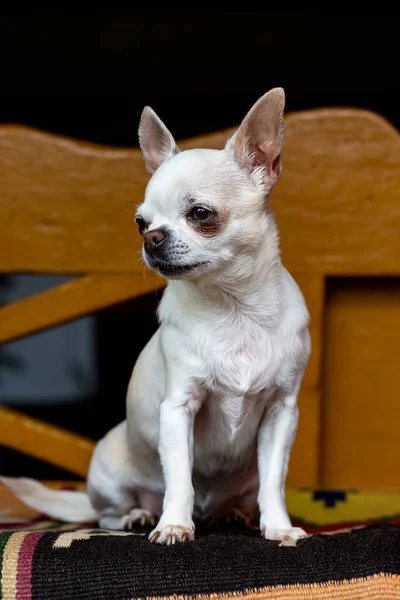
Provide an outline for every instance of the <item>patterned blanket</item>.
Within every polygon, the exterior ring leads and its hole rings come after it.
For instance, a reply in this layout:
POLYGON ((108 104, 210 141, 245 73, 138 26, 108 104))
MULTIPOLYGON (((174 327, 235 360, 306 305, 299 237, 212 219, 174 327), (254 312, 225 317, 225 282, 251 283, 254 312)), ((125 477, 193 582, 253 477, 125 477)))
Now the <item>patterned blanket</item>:
MULTIPOLYGON (((127 600, 139 598, 222 599, 230 598, 251 600, 260 599, 376 599, 389 600, 400 599, 400 515, 395 496, 385 497, 347 493, 295 492, 298 516, 294 520, 311 534, 309 538, 294 543, 266 541, 260 538, 257 528, 246 528, 238 523, 221 523, 212 528, 198 527, 196 541, 166 547, 150 544, 147 539, 148 531, 140 529, 129 532, 115 532, 97 529, 92 523, 78 526, 41 520, 25 523, 4 523, 0 532, 0 557, 1 575, 0 598, 7 600, 127 600), (357 516, 352 512, 357 505, 357 516), (355 518, 361 513, 363 520, 355 518)), ((294 495, 287 504, 294 506, 294 495)))

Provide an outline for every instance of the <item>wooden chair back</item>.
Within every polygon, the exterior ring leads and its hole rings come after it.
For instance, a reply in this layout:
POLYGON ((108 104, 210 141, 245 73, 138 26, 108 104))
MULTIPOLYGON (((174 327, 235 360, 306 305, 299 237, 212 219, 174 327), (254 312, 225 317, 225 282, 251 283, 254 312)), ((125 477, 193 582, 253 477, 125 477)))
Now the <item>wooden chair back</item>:
MULTIPOLYGON (((400 134, 378 115, 357 109, 325 109, 295 113, 286 115, 282 176, 271 201, 280 230, 283 262, 301 286, 310 310, 313 351, 300 396, 300 426, 292 457, 288 482, 291 487, 312 487, 380 489, 400 489, 398 438, 400 414, 398 370, 400 339, 400 134)), ((0 343, 8 342, 164 286, 161 280, 148 273, 144 278, 140 256, 141 240, 133 223, 134 205, 141 202, 148 178, 139 149, 116 149, 78 142, 23 127, 0 127, 0 273, 66 273, 77 277, 53 289, 0 308, 0 343)), ((20 450, 85 477, 93 446, 93 441, 0 407, 0 444, 20 450)), ((232 131, 223 131, 181 142, 180 147, 222 147, 232 131)))

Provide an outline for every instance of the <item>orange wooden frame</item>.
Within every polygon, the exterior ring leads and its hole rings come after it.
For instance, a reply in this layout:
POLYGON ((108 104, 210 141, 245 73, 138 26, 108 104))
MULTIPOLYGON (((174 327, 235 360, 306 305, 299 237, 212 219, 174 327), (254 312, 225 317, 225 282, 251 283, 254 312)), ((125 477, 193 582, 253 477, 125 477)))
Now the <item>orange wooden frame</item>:
MULTIPOLYGON (((141 240, 133 223, 134 206, 141 202, 148 178, 139 149, 116 149, 78 142, 23 127, 0 127, 0 272, 62 273, 79 275, 76 279, 31 298, 0 308, 0 343, 4 343, 159 288, 164 282, 147 272, 144 277, 140 255, 141 240)), ((331 108, 286 115, 283 174, 271 201, 281 233, 283 261, 303 290, 310 309, 313 351, 300 396, 301 421, 290 468, 290 485, 314 486, 321 482, 321 423, 325 289, 327 276, 400 276, 400 139, 397 131, 378 115, 361 110, 331 108)), ((0 443, 33 455, 85 477, 94 442, 0 407, 0 443)), ((180 147, 222 147, 232 131, 224 131, 181 142, 180 147)))

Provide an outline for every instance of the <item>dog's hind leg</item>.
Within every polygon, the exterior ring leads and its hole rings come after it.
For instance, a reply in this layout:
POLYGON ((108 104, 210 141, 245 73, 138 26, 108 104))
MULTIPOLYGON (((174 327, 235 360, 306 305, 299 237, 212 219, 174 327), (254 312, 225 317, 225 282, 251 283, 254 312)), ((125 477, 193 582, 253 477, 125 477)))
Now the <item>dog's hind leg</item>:
POLYGON ((130 529, 136 525, 145 526, 149 524, 154 525, 162 509, 162 493, 146 489, 145 478, 137 468, 140 464, 140 456, 133 457, 128 443, 126 422, 124 421, 112 429, 97 445, 91 463, 88 478, 88 492, 91 503, 99 516, 98 521, 101 528, 117 530, 130 529))
POLYGON ((119 506, 106 507, 100 514, 99 522, 100 528, 115 530, 129 530, 137 526, 145 527, 150 526, 155 526, 162 512, 162 504, 163 498, 162 494, 145 490, 137 490, 127 495, 123 500, 119 506), (133 507, 125 510, 122 509, 128 505, 133 507))
POLYGON ((157 521, 157 516, 145 509, 141 508, 132 508, 129 513, 121 516, 111 514, 100 516, 99 523, 100 528, 104 529, 119 530, 130 530, 136 526, 147 527, 145 526, 150 526, 154 527, 157 521))

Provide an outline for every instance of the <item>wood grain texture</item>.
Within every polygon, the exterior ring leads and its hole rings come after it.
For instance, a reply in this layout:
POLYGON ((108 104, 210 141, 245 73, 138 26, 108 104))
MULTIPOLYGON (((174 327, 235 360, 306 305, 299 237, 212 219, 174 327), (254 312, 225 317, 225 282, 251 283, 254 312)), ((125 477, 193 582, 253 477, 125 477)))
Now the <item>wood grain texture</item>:
POLYGON ((0 129, 0 173, 1 207, 0 222, 5 225, 1 229, 0 252, 0 272, 83 273, 92 272, 125 273, 142 272, 140 257, 141 240, 133 223, 135 205, 142 200, 144 188, 148 178, 138 150, 130 151, 111 149, 80 143, 44 133, 23 128, 10 126, 0 129))
POLYGON ((282 233, 282 248, 284 260, 292 270, 315 270, 325 275, 399 275, 400 239, 399 232, 400 210, 400 136, 382 117, 365 111, 340 109, 306 111, 288 118, 283 163, 284 173, 272 201, 282 233))
MULTIPOLYGON (((389 473, 398 455, 391 416, 381 414, 376 431, 371 421, 360 429, 356 421, 361 413, 372 414, 377 396, 371 393, 378 378, 379 364, 385 360, 385 389, 399 384, 394 362, 385 358, 386 345, 382 343, 383 332, 392 340, 392 319, 398 319, 396 300, 388 300, 384 285, 379 299, 367 309, 360 295, 342 302, 338 295, 328 307, 327 328, 324 332, 325 288, 327 277, 400 277, 400 136, 381 116, 363 110, 331 108, 286 115, 282 177, 271 200, 280 230, 283 262, 299 283, 310 309, 313 352, 300 395, 300 426, 292 457, 289 478, 290 486, 305 486, 355 484, 374 489, 384 485, 400 488, 389 473), (381 448, 371 469, 366 468, 366 438, 386 439, 393 458, 387 462, 387 473, 383 474, 384 454, 381 448), (369 328, 368 348, 364 350, 362 338, 350 326, 366 315, 381 326, 369 328), (348 462, 338 449, 342 444, 348 454, 354 445, 356 459, 348 462), (391 316, 383 321, 375 314, 379 306, 391 316), (365 376, 365 358, 376 365, 365 376), (347 415, 346 427, 339 415, 347 415), (349 357, 343 366, 342 355, 349 357)), ((80 275, 82 279, 0 310, 0 340, 12 339, 165 285, 153 276, 142 282, 141 239, 133 222, 134 209, 142 200, 148 178, 139 149, 118 149, 77 142, 34 130, 13 126, 0 128, 0 272, 64 273, 80 275)), ((201 147, 222 148, 233 129, 179 142, 181 148, 201 147)), ((389 397, 390 410, 396 415, 393 397, 389 397)), ((8 441, 16 445, 19 434, 14 425, 15 440, 8 441)))
MULTIPOLYGON (((80 143, 44 133, 17 127, 2 127, 0 131, 0 176, 1 204, 0 272, 125 273, 142 273, 140 256, 141 240, 133 224, 134 206, 141 202, 148 178, 139 149, 121 150, 80 143)), ((285 117, 286 138, 283 157, 284 173, 271 200, 280 226, 285 261, 291 271, 312 268, 324 274, 369 274, 378 269, 381 274, 397 273, 400 250, 400 238, 397 234, 400 147, 399 135, 384 119, 372 113, 354 109, 330 109, 296 113, 285 117), (314 235, 322 225, 325 233, 324 237, 314 235), (365 247, 364 234, 368 234, 369 246, 365 247)), ((180 147, 222 147, 233 129, 181 142, 180 147)))
POLYGON ((106 307, 154 290, 158 286, 163 285, 161 279, 150 276, 118 275, 94 274, 81 277, 20 301, 9 304, 0 309, 0 343, 5 343, 36 332, 53 325, 57 325, 89 314, 106 307))
POLYGON ((399 394, 400 384, 400 277, 391 281, 379 278, 370 280, 349 279, 345 281, 331 281, 326 310, 326 346, 324 376, 323 432, 321 454, 321 483, 324 487, 393 490, 400 490, 400 444, 399 440, 400 408, 399 394))
POLYGON ((300 287, 307 303, 310 314, 310 332, 312 347, 312 352, 302 385, 299 397, 299 410, 300 416, 298 430, 291 457, 288 478, 288 485, 293 488, 319 486, 321 429, 321 395, 322 385, 321 376, 322 372, 321 368, 323 349, 322 329, 325 293, 325 279, 318 274, 313 277, 308 273, 302 272, 296 273, 291 273, 300 287))
POLYGON ((86 477, 95 442, 80 435, 68 432, 62 429, 25 416, 11 409, 0 406, 0 443, 12 449, 17 450, 66 470, 81 477, 86 477))

